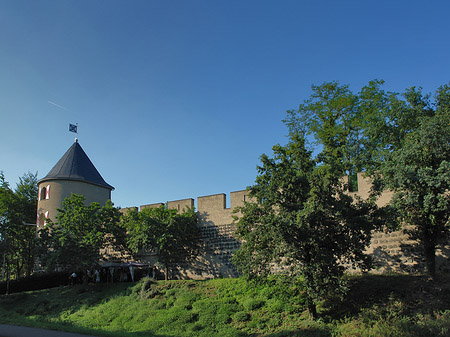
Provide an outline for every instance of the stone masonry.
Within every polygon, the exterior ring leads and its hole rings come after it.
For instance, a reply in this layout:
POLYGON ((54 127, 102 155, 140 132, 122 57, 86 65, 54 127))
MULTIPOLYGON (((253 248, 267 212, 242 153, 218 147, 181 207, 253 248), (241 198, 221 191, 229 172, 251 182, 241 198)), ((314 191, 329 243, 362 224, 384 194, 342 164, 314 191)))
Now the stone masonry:
MULTIPOLYGON (((242 190, 230 193, 230 207, 226 208, 226 194, 220 194, 198 197, 197 202, 197 209, 199 216, 199 224, 201 231, 201 238, 204 248, 204 253, 196 259, 194 263, 180 267, 172 276, 178 278, 203 279, 221 277, 234 277, 238 275, 231 261, 232 253, 239 248, 240 243, 234 236, 236 226, 233 221, 233 212, 236 207, 242 206, 248 195, 248 191, 242 190)), ((407 234, 408 227, 392 232, 374 232, 370 247, 366 251, 374 257, 374 267, 373 272, 384 272, 388 271, 403 272, 420 272, 424 270, 424 263, 421 253, 421 248, 417 242, 410 240, 407 234)), ((450 247, 446 245, 438 248, 437 265, 440 270, 449 270, 450 266, 448 262, 450 247)), ((351 193, 367 199, 370 189, 370 181, 361 174, 358 174, 358 192, 351 193)), ((168 202, 168 207, 176 209, 180 212, 186 207, 194 207, 194 199, 190 198, 168 202)), ((392 192, 385 192, 378 200, 378 205, 382 206, 388 203, 392 196, 392 192)), ((159 207, 162 203, 139 206, 141 210, 147 207, 159 207)), ((154 256, 148 256, 146 262, 155 263, 154 256)))

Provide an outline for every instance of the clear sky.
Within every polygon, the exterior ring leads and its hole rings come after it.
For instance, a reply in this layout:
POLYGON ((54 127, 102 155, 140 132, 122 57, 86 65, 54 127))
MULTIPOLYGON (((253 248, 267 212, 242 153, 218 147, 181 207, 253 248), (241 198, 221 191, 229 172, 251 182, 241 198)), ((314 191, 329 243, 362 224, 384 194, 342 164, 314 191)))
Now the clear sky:
POLYGON ((72 144, 75 134, 68 132, 69 123, 79 123, 79 142, 106 181, 116 188, 111 197, 116 206, 125 207, 241 190, 254 183, 260 154, 270 154, 275 143, 285 144, 287 131, 281 121, 287 109, 294 109, 311 94, 311 85, 336 80, 351 87, 356 92, 374 78, 386 80, 385 89, 401 93, 409 86, 422 86, 427 93, 450 81, 450 1, 378 0, 337 1, 333 0, 260 1, 178 0, 165 1, 70 0, 0 0, 0 168, 13 187, 25 171, 36 172, 42 179, 72 144))

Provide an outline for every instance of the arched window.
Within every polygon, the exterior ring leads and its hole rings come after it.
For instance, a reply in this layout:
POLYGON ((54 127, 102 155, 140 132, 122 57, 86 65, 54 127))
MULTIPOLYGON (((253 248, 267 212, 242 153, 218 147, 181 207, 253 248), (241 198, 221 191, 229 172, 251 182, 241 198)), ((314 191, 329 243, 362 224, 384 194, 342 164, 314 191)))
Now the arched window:
POLYGON ((44 188, 41 188, 40 195, 40 200, 42 200, 46 199, 47 190, 46 187, 42 187, 44 188))
POLYGON ((50 198, 50 185, 46 185, 48 186, 41 188, 39 198, 39 200, 45 200, 50 198))
POLYGON ((46 223, 46 220, 48 216, 48 212, 44 212, 39 214, 39 227, 44 227, 46 223))

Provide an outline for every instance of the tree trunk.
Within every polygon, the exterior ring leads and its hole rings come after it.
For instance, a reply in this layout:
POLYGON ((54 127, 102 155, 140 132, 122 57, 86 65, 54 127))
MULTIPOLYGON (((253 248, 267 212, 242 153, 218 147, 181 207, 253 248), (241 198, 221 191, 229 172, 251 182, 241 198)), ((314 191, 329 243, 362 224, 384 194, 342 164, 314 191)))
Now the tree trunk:
POLYGON ((167 282, 168 278, 168 267, 169 266, 165 265, 165 279, 167 282))
POLYGON ((34 260, 31 250, 32 252, 31 244, 28 248, 27 254, 26 271, 26 277, 28 277, 30 276, 33 269, 34 264, 34 260))
POLYGON ((434 243, 429 240, 425 240, 424 243, 424 251, 426 267, 426 270, 431 279, 435 280, 436 276, 436 267, 435 254, 436 248, 434 243))

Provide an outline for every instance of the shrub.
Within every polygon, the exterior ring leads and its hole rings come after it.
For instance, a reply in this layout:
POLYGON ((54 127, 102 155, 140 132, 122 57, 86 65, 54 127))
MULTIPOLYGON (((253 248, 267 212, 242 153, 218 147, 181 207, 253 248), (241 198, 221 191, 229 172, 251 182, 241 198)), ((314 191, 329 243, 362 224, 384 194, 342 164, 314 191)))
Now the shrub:
POLYGON ((263 306, 265 302, 263 299, 253 298, 252 298, 245 300, 243 303, 243 305, 246 309, 250 311, 255 310, 263 306))
POLYGON ((279 299, 271 298, 273 299, 268 300, 266 305, 269 311, 273 313, 279 313, 284 311, 286 306, 284 301, 283 301, 279 299))
POLYGON ((208 300, 200 300, 193 303, 192 308, 193 311, 199 313, 199 323, 205 326, 217 327, 217 326, 229 323, 234 313, 237 311, 238 305, 237 303, 229 303, 228 301, 207 299, 208 300))
POLYGON ((172 297, 170 296, 175 296, 177 292, 177 289, 168 289, 166 292, 166 296, 172 297))
MULTIPOLYGON (((14 280, 10 280, 9 293, 14 293, 26 291, 38 290, 67 285, 70 273, 66 272, 53 272, 49 273, 44 273, 34 274, 28 277, 21 278, 14 280)), ((7 286, 5 281, 0 283, 0 294, 5 294, 7 286)))
POLYGON ((157 290, 157 285, 156 283, 153 279, 146 277, 145 278, 141 279, 135 289, 139 289, 138 294, 141 299, 148 299, 153 298, 161 293, 157 290))
POLYGON ((248 320, 250 316, 249 315, 247 312, 243 311, 238 311, 240 312, 236 312, 233 316, 233 320, 236 322, 244 322, 248 320))
POLYGON ((182 307, 188 310, 192 309, 192 304, 198 299, 198 295, 195 293, 185 291, 187 292, 183 292, 179 293, 174 305, 182 307))
POLYGON ((191 331, 195 332, 200 331, 203 329, 203 325, 197 322, 198 323, 193 324, 191 327, 191 331))

